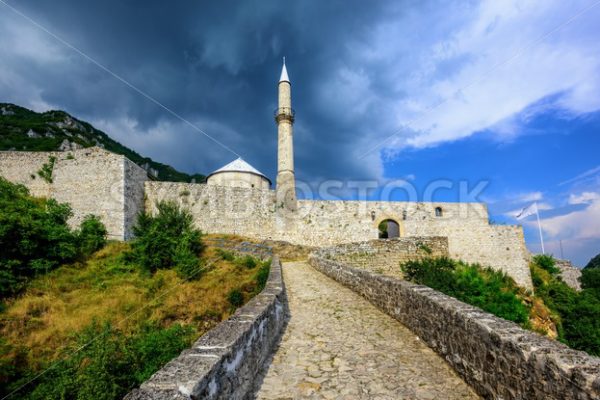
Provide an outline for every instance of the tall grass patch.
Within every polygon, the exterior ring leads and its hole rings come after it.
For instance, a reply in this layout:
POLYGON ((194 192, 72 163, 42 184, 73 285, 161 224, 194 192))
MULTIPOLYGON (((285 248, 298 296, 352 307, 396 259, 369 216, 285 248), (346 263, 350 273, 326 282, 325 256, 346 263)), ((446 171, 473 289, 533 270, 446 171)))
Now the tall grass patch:
POLYGON ((522 289, 517 286, 512 278, 501 272, 482 267, 476 264, 469 264, 443 257, 437 258, 427 258, 404 263, 401 267, 407 280, 428 286, 464 302, 478 307, 502 318, 525 325, 529 318, 529 307, 520 297, 522 289))

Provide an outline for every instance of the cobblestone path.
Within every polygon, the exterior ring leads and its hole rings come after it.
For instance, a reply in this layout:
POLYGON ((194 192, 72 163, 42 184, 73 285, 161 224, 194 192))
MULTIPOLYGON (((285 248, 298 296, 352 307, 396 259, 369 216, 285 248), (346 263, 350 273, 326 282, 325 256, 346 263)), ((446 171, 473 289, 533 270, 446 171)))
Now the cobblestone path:
POLYGON ((456 374, 446 363, 406 328, 394 319, 381 312, 363 298, 317 271, 304 262, 284 263, 283 272, 288 295, 291 318, 281 342, 257 395, 258 399, 473 399, 479 398, 456 374))

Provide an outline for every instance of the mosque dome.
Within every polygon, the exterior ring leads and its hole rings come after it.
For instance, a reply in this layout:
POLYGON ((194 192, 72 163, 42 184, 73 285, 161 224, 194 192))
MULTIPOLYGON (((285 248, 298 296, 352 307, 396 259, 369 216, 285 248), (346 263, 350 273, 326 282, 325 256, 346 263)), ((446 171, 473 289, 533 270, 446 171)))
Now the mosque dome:
POLYGON ((238 187, 264 189, 269 189, 271 185, 271 181, 262 173, 240 158, 239 158, 216 170, 207 176, 207 184, 211 185, 233 187, 238 187))

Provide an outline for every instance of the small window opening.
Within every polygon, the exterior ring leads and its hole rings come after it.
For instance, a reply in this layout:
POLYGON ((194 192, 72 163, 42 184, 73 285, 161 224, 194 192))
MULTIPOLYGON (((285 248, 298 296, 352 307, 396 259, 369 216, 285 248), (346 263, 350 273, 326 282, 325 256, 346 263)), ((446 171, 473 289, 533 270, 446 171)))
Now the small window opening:
POLYGON ((438 217, 442 217, 443 215, 443 211, 441 207, 436 207, 435 210, 435 216, 438 217))

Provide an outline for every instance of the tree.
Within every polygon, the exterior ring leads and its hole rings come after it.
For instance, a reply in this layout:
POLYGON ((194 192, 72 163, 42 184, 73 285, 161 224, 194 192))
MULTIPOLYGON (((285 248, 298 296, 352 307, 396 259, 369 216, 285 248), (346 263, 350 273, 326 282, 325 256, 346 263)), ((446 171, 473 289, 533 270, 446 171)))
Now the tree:
POLYGON ((180 275, 185 278, 197 277, 200 269, 200 254, 203 250, 202 235, 201 231, 193 227, 193 219, 190 212, 182 209, 174 202, 157 202, 157 215, 151 215, 145 212, 140 214, 133 230, 136 237, 132 244, 131 259, 149 272, 153 272, 158 269, 175 267, 180 275))
POLYGON ((86 255, 90 248, 96 250, 105 243, 98 235, 105 235, 106 229, 96 217, 86 217, 80 233, 72 231, 67 222, 72 214, 69 204, 61 204, 52 199, 41 199, 32 197, 25 186, 11 183, 0 176, 0 250, 0 297, 4 297, 18 292, 31 277, 47 272, 66 262, 71 262, 81 255, 86 255))

